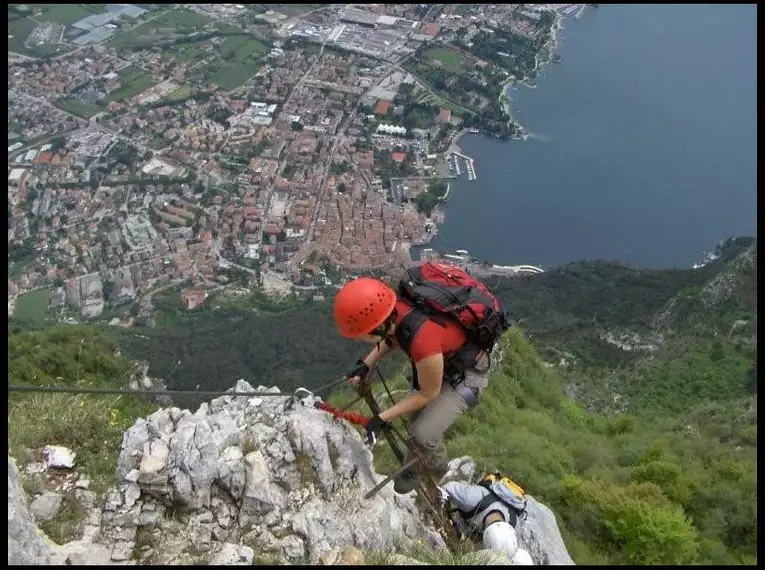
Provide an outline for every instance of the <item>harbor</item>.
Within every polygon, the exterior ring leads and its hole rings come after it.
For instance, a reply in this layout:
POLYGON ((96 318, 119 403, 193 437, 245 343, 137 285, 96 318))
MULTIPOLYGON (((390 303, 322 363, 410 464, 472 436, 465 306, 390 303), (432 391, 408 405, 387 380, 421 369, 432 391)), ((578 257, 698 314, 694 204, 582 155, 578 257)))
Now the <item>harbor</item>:
POLYGON ((475 166, 475 160, 468 156, 456 150, 452 149, 450 154, 447 160, 447 164, 450 171, 455 173, 457 177, 461 176, 462 174, 461 162, 464 161, 465 169, 468 177, 468 181, 473 181, 477 180, 477 176, 475 166))
POLYGON ((532 275, 544 273, 543 269, 539 267, 531 265, 499 265, 486 262, 482 262, 471 256, 467 250, 461 249, 456 250, 453 254, 448 253, 442 254, 432 248, 423 248, 420 252, 420 261, 441 261, 459 266, 469 273, 478 277, 499 276, 503 276, 507 277, 511 276, 532 275))

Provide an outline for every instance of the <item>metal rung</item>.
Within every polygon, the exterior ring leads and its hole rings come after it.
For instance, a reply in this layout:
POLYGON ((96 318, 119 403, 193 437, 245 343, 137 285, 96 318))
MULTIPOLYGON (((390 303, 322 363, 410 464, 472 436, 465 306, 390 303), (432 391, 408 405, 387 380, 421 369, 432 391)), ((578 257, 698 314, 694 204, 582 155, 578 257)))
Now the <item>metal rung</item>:
POLYGON ((379 483, 372 489, 364 495, 364 499, 369 499, 372 497, 391 481, 407 470, 411 468, 416 463, 417 459, 412 459, 407 463, 400 468, 395 472, 387 477, 379 483))

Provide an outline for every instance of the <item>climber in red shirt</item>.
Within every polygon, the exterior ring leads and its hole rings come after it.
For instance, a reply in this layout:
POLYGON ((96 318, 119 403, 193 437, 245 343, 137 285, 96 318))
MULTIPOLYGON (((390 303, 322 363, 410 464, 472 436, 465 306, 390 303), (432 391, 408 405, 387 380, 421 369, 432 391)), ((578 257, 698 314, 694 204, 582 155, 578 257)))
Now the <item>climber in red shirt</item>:
MULTIPOLYGON (((401 416, 407 415, 411 434, 425 452, 427 468, 439 479, 447 472, 447 456, 442 437, 460 414, 475 405, 481 392, 488 386, 489 358, 485 352, 466 349, 466 332, 460 324, 447 319, 435 319, 425 314, 406 299, 399 298, 393 290, 380 280, 363 277, 350 282, 341 289, 335 299, 334 314, 340 333, 345 337, 363 340, 375 344, 374 348, 348 374, 349 382, 357 387, 380 360, 397 348, 405 351, 412 363, 411 390, 407 397, 382 412, 371 420, 367 428, 367 439, 374 443, 385 424, 401 416)), ((397 493, 409 493, 419 482, 415 470, 409 470, 398 476, 393 486, 397 493)))

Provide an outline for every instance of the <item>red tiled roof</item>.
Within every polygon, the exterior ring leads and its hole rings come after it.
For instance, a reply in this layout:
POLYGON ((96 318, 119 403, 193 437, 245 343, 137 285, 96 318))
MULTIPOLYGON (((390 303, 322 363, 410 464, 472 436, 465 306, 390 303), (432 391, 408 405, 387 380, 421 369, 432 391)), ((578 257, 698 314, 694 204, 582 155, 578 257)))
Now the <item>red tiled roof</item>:
POLYGON ((400 163, 405 161, 406 159, 406 153, 404 152, 394 152, 391 154, 391 158, 394 162, 398 162, 400 163))
POLYGON ((430 36, 432 37, 437 35, 439 31, 439 27, 438 24, 434 23, 428 23, 430 24, 426 24, 423 31, 424 35, 430 36))
POLYGON ((378 100, 374 108, 374 113, 380 115, 386 115, 392 104, 392 102, 390 101, 378 100))

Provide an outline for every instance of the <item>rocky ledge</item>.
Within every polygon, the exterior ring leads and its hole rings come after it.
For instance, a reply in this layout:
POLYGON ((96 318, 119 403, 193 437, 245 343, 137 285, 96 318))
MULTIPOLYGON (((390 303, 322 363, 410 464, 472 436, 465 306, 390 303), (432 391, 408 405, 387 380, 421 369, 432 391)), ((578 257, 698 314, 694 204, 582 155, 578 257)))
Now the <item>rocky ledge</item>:
MULTIPOLYGON (((252 396, 224 396, 201 405, 196 412, 169 407, 137 421, 124 435, 116 469, 119 485, 100 498, 83 488, 76 491, 85 513, 81 539, 61 546, 54 544, 37 528, 20 485, 17 468, 9 456, 9 564, 251 564, 257 562, 332 564, 344 552, 394 552, 415 543, 444 549, 443 541, 417 510, 414 493, 396 496, 390 484, 368 501, 362 495, 382 479, 372 468, 372 457, 355 428, 321 411, 299 406, 288 410, 289 397, 280 395, 277 388, 253 388, 241 379, 234 388, 238 392, 252 392, 252 396)), ((528 518, 519 529, 520 538, 537 564, 571 564, 551 510, 532 500, 528 518)), ((468 479, 474 474, 474 463, 468 458, 453 460, 448 478, 468 479)), ((42 493, 34 502, 37 519, 54 516, 56 497, 42 493)))

